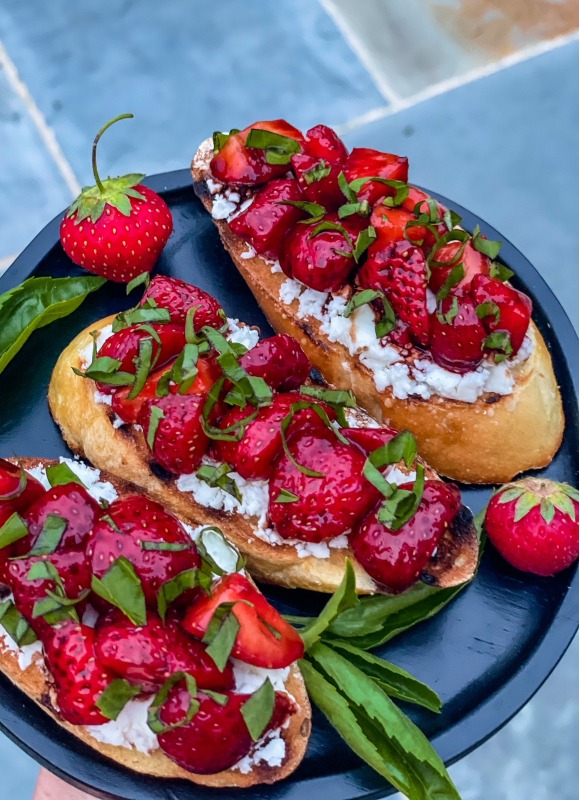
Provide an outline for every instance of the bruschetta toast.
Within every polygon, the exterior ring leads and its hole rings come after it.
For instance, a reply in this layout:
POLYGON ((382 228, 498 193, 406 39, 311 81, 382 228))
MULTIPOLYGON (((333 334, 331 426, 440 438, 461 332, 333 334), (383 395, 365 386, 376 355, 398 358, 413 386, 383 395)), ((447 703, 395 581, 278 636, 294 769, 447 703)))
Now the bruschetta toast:
POLYGON ((511 272, 495 260, 501 243, 489 241, 477 230, 469 234, 459 226, 460 218, 408 183, 408 161, 400 156, 357 147, 350 154, 333 130, 318 125, 305 135, 282 120, 259 123, 231 134, 218 134, 202 143, 191 164, 195 192, 214 219, 224 245, 275 331, 296 337, 315 368, 335 387, 352 390, 361 406, 378 420, 415 434, 421 455, 441 474, 468 483, 504 483, 521 471, 547 466, 561 443, 564 425, 561 398, 546 345, 531 318, 531 301, 507 282, 511 272))
POLYGON ((476 568, 478 543, 470 511, 460 506, 459 493, 415 456, 412 436, 381 427, 362 410, 353 407, 352 395, 309 383, 310 363, 291 337, 277 336, 258 342, 258 331, 217 315, 214 299, 183 282, 158 276, 147 289, 136 316, 108 318, 92 325, 76 337, 59 357, 49 387, 49 406, 70 448, 100 468, 129 479, 180 516, 196 524, 217 524, 246 557, 249 571, 258 580, 332 593, 342 582, 346 557, 353 559, 359 593, 399 592, 420 578, 433 585, 453 586, 471 578, 476 568), (437 499, 437 518, 422 546, 405 550, 411 573, 396 562, 404 554, 392 555, 391 565, 375 563, 379 546, 366 553, 364 540, 374 523, 400 547, 423 517, 433 514, 429 501, 432 485, 446 497, 437 499), (129 337, 151 338, 151 332, 159 338, 160 361, 132 400, 127 396, 131 386, 114 386, 127 364, 129 337), (206 324, 186 348, 183 338, 172 345, 176 319, 184 319, 184 305, 195 310, 195 319, 221 326, 221 333, 206 324), (147 312, 158 318, 163 307, 170 312, 171 321, 115 329, 147 312), (183 352, 198 347, 196 367, 186 374, 183 352), (390 507, 392 532, 372 517, 374 513, 387 520, 390 507), (102 373, 112 355, 119 373, 102 373), (322 473, 307 462, 322 461, 322 473), (386 445, 396 438, 390 456, 386 445))
POLYGON ((121 478, 103 473, 75 459, 24 459, 0 460, 0 561, 0 670, 59 724, 100 753, 137 772, 163 778, 177 778, 212 787, 243 787, 274 782, 289 775, 303 759, 310 732, 310 705, 297 662, 304 650, 299 637, 268 603, 239 568, 238 552, 217 531, 193 530, 121 478), (227 588, 229 602, 251 600, 281 636, 272 638, 275 647, 264 660, 267 643, 253 638, 257 630, 247 616, 239 621, 234 643, 214 657, 200 640, 208 623, 207 603, 219 604, 227 588), (185 574, 198 576, 201 586, 168 594, 163 587, 174 587, 185 574), (126 560, 114 578, 111 572, 123 559, 100 564, 104 547, 126 554, 126 560), (132 602, 123 588, 121 572, 141 585, 132 602), (152 590, 164 597, 164 607, 149 602, 152 590), (244 705, 254 697, 252 718, 247 724, 244 705))

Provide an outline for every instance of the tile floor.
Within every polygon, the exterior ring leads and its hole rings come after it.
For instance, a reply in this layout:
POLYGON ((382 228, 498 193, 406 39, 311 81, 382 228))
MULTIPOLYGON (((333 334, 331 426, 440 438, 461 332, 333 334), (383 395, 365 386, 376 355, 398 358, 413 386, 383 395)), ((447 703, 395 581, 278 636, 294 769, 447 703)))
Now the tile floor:
MULTIPOLYGON (((256 119, 284 115, 302 127, 322 121, 338 126, 348 143, 404 152, 411 158, 413 179, 469 207, 499 229, 537 265, 573 320, 577 319, 577 7, 571 0, 371 0, 356 4, 343 0, 279 0, 275 8, 265 0, 248 3, 170 0, 162 4, 149 0, 101 0, 100 4, 6 0, 0 5, 0 272, 90 177, 90 141, 103 120, 129 110, 137 116, 108 134, 101 151, 103 171, 163 171, 186 166, 197 143, 215 128, 240 127, 256 119)), ((505 729, 451 770, 465 800, 574 800, 577 796, 577 645, 573 646, 536 697, 505 729)), ((5 738, 0 739, 1 796, 30 800, 38 767, 5 738)))

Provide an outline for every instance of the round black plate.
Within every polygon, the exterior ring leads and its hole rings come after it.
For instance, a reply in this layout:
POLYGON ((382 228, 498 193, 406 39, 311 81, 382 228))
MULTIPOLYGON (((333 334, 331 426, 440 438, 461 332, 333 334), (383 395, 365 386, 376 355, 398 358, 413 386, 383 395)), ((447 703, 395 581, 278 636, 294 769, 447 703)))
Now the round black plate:
MULTIPOLYGON (((442 613, 383 647, 379 654, 430 684, 441 696, 445 705, 441 716, 406 708, 433 742, 446 763, 456 761, 490 736, 527 702, 555 667, 574 635, 577 625, 577 574, 573 568, 550 580, 516 573, 488 547, 477 579, 442 613)), ((184 781, 155 779, 132 772, 99 755, 59 726, 4 677, 0 675, 0 728, 31 756, 68 781, 99 796, 138 800, 183 800, 187 798, 233 800, 240 797, 237 790, 206 790, 184 781)), ((52 368, 63 347, 87 324, 130 305, 123 288, 109 284, 87 300, 76 313, 35 334, 0 378, 0 455, 64 456, 68 452, 49 413, 45 396, 52 368)), ((194 195, 187 170, 151 177, 146 183, 163 195, 171 207, 176 228, 159 262, 159 271, 198 284, 221 300, 229 315, 260 326, 266 335, 271 331, 251 294, 222 247, 212 221, 194 195)), ((271 787, 257 787, 244 795, 261 800, 305 800, 378 798, 390 793, 386 783, 356 757, 320 715, 315 712, 313 737, 302 765, 288 780, 271 787)), ((555 479, 576 483, 578 427, 576 386, 577 337, 558 301, 526 258, 506 241, 502 250, 503 261, 517 273, 516 285, 525 288, 534 300, 534 317, 550 348, 563 397, 567 422, 565 442, 545 474, 555 479)), ((7 290, 32 275, 70 275, 71 267, 58 242, 59 219, 55 219, 39 234, 0 281, 0 291, 7 290)), ((326 599, 314 593, 266 587, 265 593, 287 612, 313 614, 326 599)), ((492 239, 503 239, 497 231, 467 211, 440 197, 442 202, 457 209, 469 231, 477 224, 492 239)), ((475 513, 482 509, 490 493, 489 488, 464 487, 464 497, 475 513)))

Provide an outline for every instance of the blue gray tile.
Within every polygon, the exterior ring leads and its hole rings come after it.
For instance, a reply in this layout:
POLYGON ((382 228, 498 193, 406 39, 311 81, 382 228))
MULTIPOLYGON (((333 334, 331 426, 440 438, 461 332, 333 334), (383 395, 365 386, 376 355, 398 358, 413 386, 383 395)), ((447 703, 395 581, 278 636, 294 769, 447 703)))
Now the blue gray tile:
POLYGON ((576 320, 578 308, 578 237, 577 214, 578 137, 577 130, 578 106, 578 45, 574 43, 441 95, 350 133, 345 138, 350 145, 367 145, 409 156, 411 180, 449 197, 480 216, 500 231, 530 259, 554 290, 572 320, 576 320))
POLYGON ((337 124, 384 103, 372 81, 320 4, 306 0, 282 0, 274 5, 267 0, 241 4, 235 0, 159 3, 153 0, 72 4, 66 0, 52 0, 49 12, 43 0, 4 0, 0 9, 0 36, 59 140, 66 156, 83 182, 90 178, 90 142, 103 121, 119 113, 132 111, 137 119, 122 123, 103 140, 102 169, 155 172, 187 166, 199 142, 217 128, 242 127, 258 119, 286 116, 302 127, 323 120, 337 124))
POLYGON ((70 194, 29 116, 24 104, 11 87, 3 70, 0 65, 0 261, 23 248, 36 233, 70 202, 70 194))

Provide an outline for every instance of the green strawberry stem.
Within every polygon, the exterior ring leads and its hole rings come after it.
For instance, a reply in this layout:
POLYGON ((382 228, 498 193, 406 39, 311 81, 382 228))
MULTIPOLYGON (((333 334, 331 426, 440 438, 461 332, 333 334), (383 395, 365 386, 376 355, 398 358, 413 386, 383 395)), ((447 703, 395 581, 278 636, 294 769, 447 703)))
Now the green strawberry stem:
POLYGON ((126 113, 109 120, 99 131, 94 140, 92 150, 92 167, 95 180, 98 187, 101 193, 105 193, 105 189, 99 175, 97 167, 97 146, 100 139, 103 134, 107 129, 120 120, 133 118, 134 115, 130 113, 126 113))

